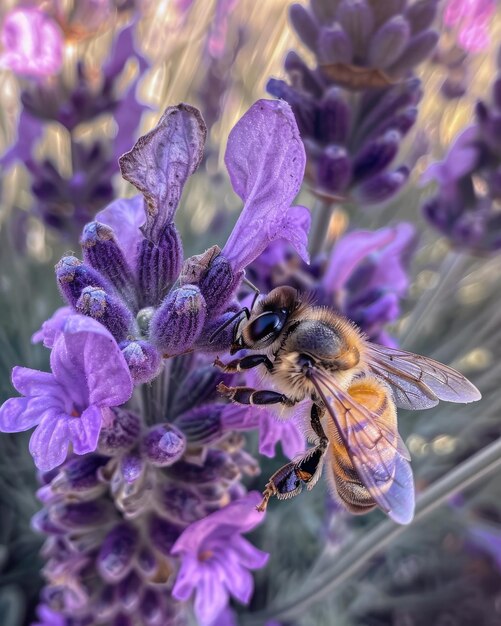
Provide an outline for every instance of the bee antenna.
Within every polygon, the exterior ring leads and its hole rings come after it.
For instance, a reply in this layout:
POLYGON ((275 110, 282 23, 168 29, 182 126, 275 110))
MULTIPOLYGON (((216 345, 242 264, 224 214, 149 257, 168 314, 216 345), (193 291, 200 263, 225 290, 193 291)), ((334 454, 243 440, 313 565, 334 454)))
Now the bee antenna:
POLYGON ((213 343, 217 336, 238 318, 241 316, 243 312, 248 320, 250 317, 250 310, 246 307, 244 307, 238 311, 231 317, 227 320, 219 327, 216 329, 209 339, 209 344, 213 343))

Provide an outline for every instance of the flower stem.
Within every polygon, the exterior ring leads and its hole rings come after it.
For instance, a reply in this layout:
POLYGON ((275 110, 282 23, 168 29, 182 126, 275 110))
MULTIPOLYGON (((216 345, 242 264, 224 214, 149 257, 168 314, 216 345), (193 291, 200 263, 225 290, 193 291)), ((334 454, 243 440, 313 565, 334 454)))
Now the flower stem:
MULTIPOLYGON (((294 598, 275 607, 270 607, 266 611, 247 616, 242 622, 246 626, 262 624, 267 620, 277 619, 281 620, 294 619, 332 593, 351 577, 361 571, 370 562, 371 558, 382 551, 384 547, 406 530, 406 526, 398 525, 387 519, 362 537, 357 537, 349 543, 343 551, 336 553, 334 559, 325 554, 314 567, 317 571, 321 569, 321 573, 317 576, 311 575, 302 587, 295 586, 294 598)), ((501 466, 501 440, 500 438, 464 462, 434 483, 419 496, 417 500, 414 523, 427 517, 453 495, 478 482, 501 466)))
POLYGON ((333 203, 327 200, 318 198, 315 202, 312 214, 312 225, 310 239, 310 252, 311 258, 313 258, 320 253, 328 233, 329 224, 334 207, 333 203))

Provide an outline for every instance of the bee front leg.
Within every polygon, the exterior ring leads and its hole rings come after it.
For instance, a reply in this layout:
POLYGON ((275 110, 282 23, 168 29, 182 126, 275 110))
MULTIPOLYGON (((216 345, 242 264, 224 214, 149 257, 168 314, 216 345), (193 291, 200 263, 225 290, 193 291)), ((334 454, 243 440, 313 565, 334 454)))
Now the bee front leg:
POLYGON ((226 364, 221 361, 218 356, 214 361, 214 365, 226 373, 234 373, 254 368, 260 365, 264 365, 270 373, 273 371, 273 363, 266 355, 258 354, 252 354, 239 359, 235 359, 226 364))
POLYGON ((227 387, 224 383, 220 383, 216 388, 220 393, 236 403, 246 405, 260 405, 281 404, 290 407, 297 403, 283 394, 272 390, 258 390, 247 387, 227 387))

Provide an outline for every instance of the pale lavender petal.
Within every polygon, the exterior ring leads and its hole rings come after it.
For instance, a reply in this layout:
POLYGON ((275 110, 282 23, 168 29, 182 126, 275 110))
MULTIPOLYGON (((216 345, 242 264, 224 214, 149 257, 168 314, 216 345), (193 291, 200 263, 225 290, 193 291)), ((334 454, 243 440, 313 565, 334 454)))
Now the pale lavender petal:
POLYGON ((133 385, 131 376, 125 360, 115 340, 106 328, 97 321, 85 316, 75 315, 68 318, 64 331, 57 340, 51 354, 51 366, 56 378, 82 410, 88 405, 107 406, 118 406, 126 402, 132 394, 133 385))
POLYGON ((131 198, 123 199, 117 199, 96 215, 95 220, 109 226, 113 229, 115 236, 131 267, 135 266, 134 261, 138 250, 138 246, 144 237, 141 230, 146 221, 146 215, 144 205, 144 197, 139 194, 131 198))
POLYGON ((135 51, 134 42, 134 32, 135 24, 133 21, 132 23, 123 28, 115 39, 111 52, 103 66, 103 74, 107 77, 114 78, 121 73, 131 55, 133 55, 135 51))
POLYGON ((48 471, 58 466, 65 460, 67 452, 69 439, 67 414, 51 414, 44 417, 36 429, 31 437, 29 446, 30 452, 33 457, 36 466, 43 471, 48 471))
POLYGON ((338 241, 330 257, 327 269, 322 280, 322 284, 328 292, 337 292, 342 288, 347 280, 352 274, 357 265, 371 253, 376 250, 386 245, 392 241, 394 237, 393 229, 382 229, 374 232, 361 230, 350 233, 338 241))
POLYGON ((234 535, 231 540, 231 549, 237 554, 239 563, 243 566, 249 569, 260 569, 268 562, 269 554, 256 548, 246 539, 238 535, 234 535))
POLYGON ((248 570, 240 566, 235 556, 236 555, 229 554, 224 556, 226 568, 225 569, 225 584, 231 595, 244 604, 248 604, 251 598, 254 587, 253 577, 248 570))
POLYGON ((75 312, 69 307, 61 307, 55 311, 55 312, 49 319, 42 323, 42 325, 40 329, 32 335, 31 339, 32 343, 38 343, 42 341, 45 347, 52 348, 58 333, 62 331, 67 318, 75 312))
POLYGON ((234 190, 244 201, 245 205, 222 253, 232 264, 234 271, 242 270, 261 254, 272 241, 282 238, 289 240, 301 256, 306 256, 304 230, 293 226, 290 221, 290 205, 300 189, 305 167, 305 152, 291 107, 284 101, 258 100, 234 127, 229 136, 225 161, 234 190))
POLYGON ((54 374, 17 366, 12 370, 12 383, 16 390, 21 394, 27 396, 38 396, 42 395, 51 396, 55 396, 64 401, 64 393, 53 375, 54 374))
POLYGON ((15 397, 8 399, 0 408, 0 431, 9 433, 14 432, 19 432, 28 430, 39 423, 44 414, 46 407, 43 399, 37 398, 36 399, 15 397))
POLYGON ((155 128, 144 136, 140 137, 132 149, 121 157, 119 163, 123 178, 130 182, 144 195, 147 206, 147 220, 142 232, 154 242, 158 240, 165 226, 172 222, 185 184, 189 176, 194 173, 202 158, 206 135, 206 126, 200 113, 196 108, 186 104, 180 104, 173 107, 168 107, 155 128))
POLYGON ((96 450, 102 423, 102 414, 101 409, 95 406, 91 406, 84 410, 80 416, 70 418, 68 421, 69 430, 74 452, 77 454, 85 454, 96 450))
POLYGON ((190 597, 199 581, 200 575, 200 571, 198 558, 187 553, 183 558, 181 565, 176 578, 175 584, 172 590, 173 597, 184 602, 190 597))
POLYGON ((456 138, 447 155, 444 161, 433 163, 426 169, 420 179, 420 183, 424 185, 435 180, 443 185, 446 185, 457 180, 470 172, 475 168, 480 157, 480 153, 474 143, 478 135, 478 129, 475 125, 466 129, 456 138))
POLYGON ((217 579, 209 567, 205 567, 203 575, 197 586, 194 607, 197 618, 202 626, 210 626, 227 605, 229 600, 228 593, 222 582, 217 579))
POLYGON ((249 531, 263 521, 264 516, 255 509, 263 497, 257 492, 251 492, 244 498, 233 502, 219 510, 192 524, 185 529, 172 548, 171 554, 196 553, 205 540, 212 534, 223 531, 228 534, 232 531, 244 533, 249 531))

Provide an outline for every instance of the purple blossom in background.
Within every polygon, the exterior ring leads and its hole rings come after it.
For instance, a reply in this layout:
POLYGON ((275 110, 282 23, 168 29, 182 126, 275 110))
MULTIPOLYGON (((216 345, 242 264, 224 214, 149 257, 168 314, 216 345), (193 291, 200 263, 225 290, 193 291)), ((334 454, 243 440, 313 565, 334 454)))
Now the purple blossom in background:
POLYGON ((265 291, 284 284, 295 286, 300 291, 311 296, 315 303, 331 307, 357 323, 371 341, 394 346, 394 340, 387 334, 385 327, 400 317, 400 302, 406 295, 409 284, 408 267, 414 249, 415 235, 413 227, 405 222, 394 226, 373 231, 355 230, 344 235, 337 241, 328 255, 318 255, 308 267, 282 242, 271 247, 249 267, 249 278, 265 291))
POLYGON ((294 52, 290 52, 284 62, 289 81, 271 79, 266 87, 269 93, 288 102, 294 111, 307 152, 308 162, 306 173, 309 183, 319 195, 335 200, 349 199, 364 205, 384 202, 400 190, 408 178, 408 168, 395 165, 401 142, 416 120, 418 103, 421 97, 420 81, 412 76, 413 69, 430 55, 438 39, 438 34, 430 28, 436 13, 436 0, 424 0, 410 5, 364 0, 356 1, 342 0, 329 3, 311 2, 309 9, 296 3, 289 8, 291 21, 301 40, 314 53, 317 65, 313 70, 294 52))
POLYGON ((422 209, 427 220, 455 246, 476 254, 481 254, 495 251, 501 248, 501 221, 497 205, 501 195, 501 79, 499 72, 493 83, 491 106, 479 100, 476 107, 474 124, 460 133, 442 161, 431 165, 422 177, 422 183, 436 181, 438 186, 434 194, 424 202, 422 209))
POLYGON ((182 242, 174 221, 185 183, 201 162, 207 129, 198 110, 184 103, 166 110, 156 127, 137 141, 136 145, 119 159, 122 175, 142 193, 137 197, 115 200, 84 227, 81 238, 83 260, 65 255, 55 267, 59 289, 67 304, 46 321, 32 339, 51 349, 51 374, 16 367, 12 380, 24 398, 9 399, 0 410, 0 428, 11 433, 38 425, 30 447, 39 468, 46 471, 38 494, 44 508, 34 518, 33 527, 49 536, 44 546, 46 584, 39 609, 40 620, 75 626, 96 624, 181 626, 187 622, 183 601, 195 593, 195 610, 203 623, 212 623, 227 608, 230 596, 247 604, 254 588, 250 571, 264 565, 267 557, 239 535, 252 529, 263 517, 255 509, 257 494, 247 495, 241 477, 259 473, 257 462, 244 450, 245 438, 238 432, 262 427, 262 448, 271 455, 280 437, 290 457, 304 448, 304 440, 294 426, 288 431, 268 413, 258 419, 237 413, 217 391, 218 383, 231 384, 240 376, 219 373, 208 351, 222 354, 229 348, 240 305, 240 289, 246 267, 274 241, 292 246, 305 261, 309 221, 305 207, 291 207, 301 185, 306 157, 291 108, 284 102, 260 100, 251 107, 230 133, 225 160, 234 189, 245 205, 227 243, 184 260, 182 242), (222 332, 214 333, 228 320, 233 322, 222 332))
POLYGON ((253 589, 253 580, 248 570, 261 568, 267 563, 268 555, 250 544, 241 534, 250 531, 264 519, 256 510, 261 498, 260 493, 252 492, 244 499, 234 502, 188 527, 177 540, 172 549, 172 553, 181 557, 181 565, 173 591, 173 596, 179 600, 187 600, 195 592, 195 613, 201 626, 209 626, 217 623, 216 619, 227 605, 229 594, 246 605, 251 597, 253 589))
POLYGON ((0 56, 0 66, 8 68, 20 75, 24 76, 40 78, 57 74, 61 68, 63 56, 63 36, 58 24, 42 11, 36 8, 16 8, 5 15, 1 29, 1 41, 3 50, 0 56))
POLYGON ((90 69, 80 60, 76 68, 76 82, 70 84, 61 73, 49 82, 34 81, 23 83, 22 106, 18 124, 18 140, 0 157, 0 165, 7 168, 17 161, 23 162, 31 174, 31 188, 34 200, 33 211, 49 226, 68 236, 74 236, 95 213, 113 199, 114 193, 112 177, 118 170, 117 165, 118 157, 129 148, 131 141, 139 126, 143 112, 149 108, 138 99, 136 91, 139 82, 149 67, 149 62, 137 49, 134 42, 135 23, 132 23, 116 33, 109 56, 102 66, 100 80, 96 81, 90 69), (34 155, 36 144, 43 134, 48 122, 55 122, 69 134, 72 172, 69 177, 63 176, 52 159, 37 160, 34 155), (112 114, 116 127, 116 137, 85 142, 75 139, 80 124, 97 120, 102 114, 112 114), (131 59, 137 61, 138 71, 134 78, 123 88, 122 83, 131 59))

